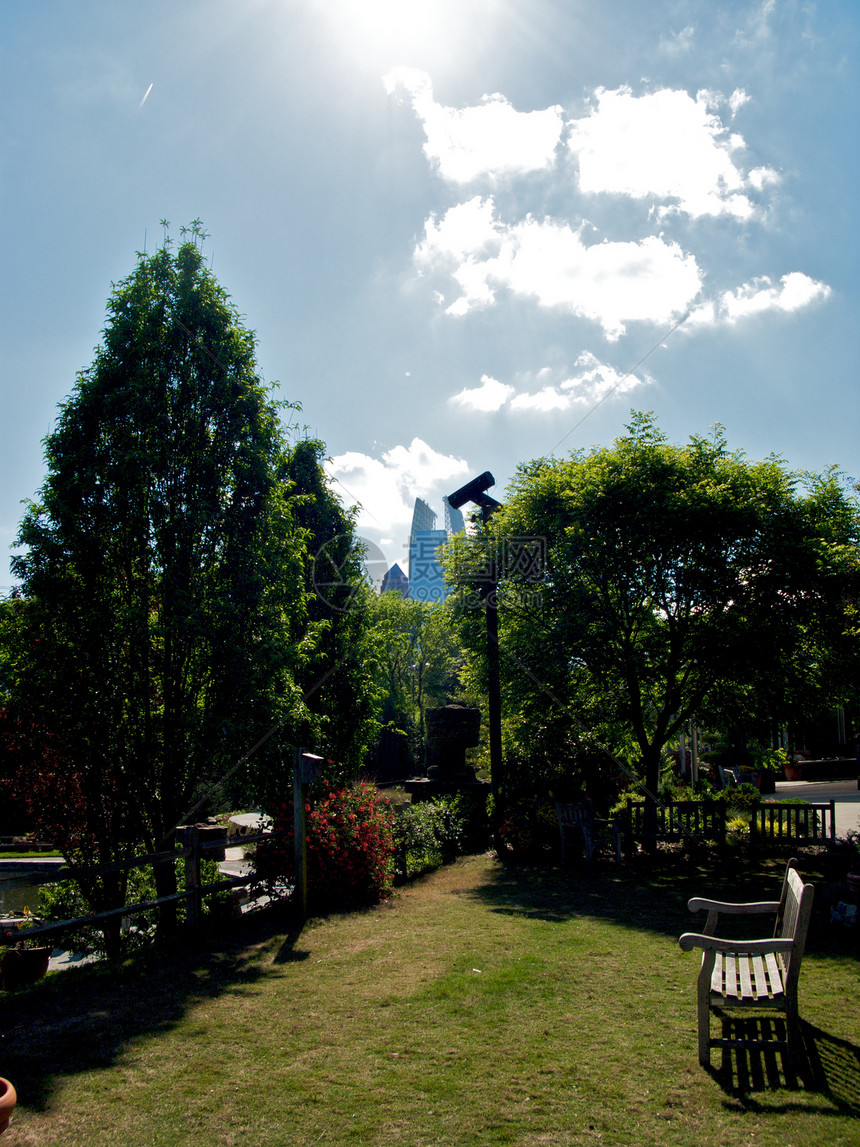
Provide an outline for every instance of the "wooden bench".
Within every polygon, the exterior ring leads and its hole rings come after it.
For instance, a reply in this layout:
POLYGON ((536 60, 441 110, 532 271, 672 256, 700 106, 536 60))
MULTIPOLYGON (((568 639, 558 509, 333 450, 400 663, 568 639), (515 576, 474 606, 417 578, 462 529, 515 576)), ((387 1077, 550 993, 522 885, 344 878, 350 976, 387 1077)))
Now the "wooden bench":
POLYGON ((711 1047, 783 1049, 790 1060, 796 1059, 801 1047, 798 1012, 798 982, 808 927, 814 890, 812 884, 804 884, 795 868, 796 860, 790 860, 787 866, 780 899, 776 901, 733 904, 698 898, 691 899, 688 904, 690 911, 708 910, 704 933, 686 933, 680 937, 679 944, 687 952, 698 946, 704 950, 697 986, 698 1047, 700 1064, 709 1067, 711 1047), (712 1038, 710 1032, 710 1010, 736 1007, 777 1010, 786 1014, 787 1039, 712 1038), (775 915, 773 937, 753 940, 727 939, 715 936, 719 916, 728 914, 748 916, 763 913, 775 915))
POLYGON ((561 840, 562 863, 567 864, 573 852, 584 856, 586 867, 590 868, 594 853, 604 844, 612 844, 616 862, 621 862, 621 836, 619 826, 615 821, 596 817, 593 807, 584 801, 572 804, 556 803, 561 840))
POLYGON ((834 844, 836 839, 835 820, 835 800, 827 803, 809 804, 802 805, 765 800, 752 811, 750 822, 750 843, 754 848, 766 844, 834 844))
POLYGON ((634 841, 653 840, 675 842, 686 839, 715 840, 720 843, 724 843, 726 828, 726 807, 722 800, 706 801, 680 801, 669 804, 658 804, 655 809, 656 819, 656 833, 649 832, 646 817, 646 805, 642 803, 631 804, 620 816, 622 830, 628 851, 632 851, 634 841))

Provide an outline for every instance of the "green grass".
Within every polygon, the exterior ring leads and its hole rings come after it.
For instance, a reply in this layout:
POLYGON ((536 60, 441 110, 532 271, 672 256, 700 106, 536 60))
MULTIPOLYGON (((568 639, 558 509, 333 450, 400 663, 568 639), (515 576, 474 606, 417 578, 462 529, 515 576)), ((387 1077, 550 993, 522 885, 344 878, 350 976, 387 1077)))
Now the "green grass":
POLYGON ((807 1061, 795 1075, 778 1056, 734 1053, 709 1073, 698 1067, 695 1028, 696 955, 681 953, 676 936, 696 926, 684 907, 692 892, 721 892, 734 898, 771 897, 781 883, 781 863, 763 860, 739 880, 720 881, 706 871, 713 861, 707 853, 697 861, 599 869, 592 874, 503 866, 491 857, 468 858, 398 891, 388 903, 366 912, 313 921, 298 931, 259 920, 211 945, 127 967, 116 973, 87 969, 50 977, 29 994, 0 999, 0 1069, 18 1088, 20 1106, 3 1146, 228 1144, 519 1145, 760 1145, 860 1145, 860 1062, 857 958, 828 930, 822 902, 800 983, 807 1061))

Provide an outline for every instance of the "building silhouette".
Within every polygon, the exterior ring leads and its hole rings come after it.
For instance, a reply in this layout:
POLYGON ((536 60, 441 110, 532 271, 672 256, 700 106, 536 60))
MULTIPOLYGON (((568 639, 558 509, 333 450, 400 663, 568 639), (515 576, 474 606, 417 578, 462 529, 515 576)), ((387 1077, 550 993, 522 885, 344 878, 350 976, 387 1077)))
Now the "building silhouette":
POLYGON ((398 592, 404 597, 409 597, 409 579, 398 564, 396 562, 386 573, 383 578, 380 592, 393 591, 398 592))

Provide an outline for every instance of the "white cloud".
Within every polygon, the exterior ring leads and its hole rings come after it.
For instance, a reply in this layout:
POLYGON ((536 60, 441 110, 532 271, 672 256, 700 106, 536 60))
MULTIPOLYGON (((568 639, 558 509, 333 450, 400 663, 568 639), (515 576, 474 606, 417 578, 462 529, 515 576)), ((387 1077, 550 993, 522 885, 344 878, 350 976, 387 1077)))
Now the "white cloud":
POLYGON ((469 468, 465 460, 437 452, 417 436, 408 446, 398 445, 382 454, 381 459, 360 452, 348 452, 334 457, 326 465, 327 474, 336 481, 335 487, 347 505, 359 505, 358 528, 371 531, 383 530, 388 534, 408 533, 416 496, 441 505, 441 495, 447 492, 452 480, 465 476, 469 468))
POLYGON ((503 383, 485 374, 481 379, 481 386, 476 388, 466 388, 450 398, 449 402, 469 410, 484 412, 493 412, 499 410, 515 392, 515 387, 503 383))
POLYGON ((692 312, 686 324, 692 327, 716 324, 722 322, 732 324, 754 315, 775 311, 793 313, 815 302, 829 297, 831 289, 827 284, 813 279, 801 272, 792 272, 782 277, 779 284, 774 284, 769 277, 758 278, 732 291, 723 292, 717 300, 706 302, 692 312))
POLYGON ((476 197, 449 210, 438 222, 432 215, 425 225, 425 236, 415 249, 415 261, 422 272, 450 272, 462 293, 446 310, 456 316, 494 303, 496 290, 502 287, 547 307, 558 307, 599 323, 609 338, 619 338, 629 321, 664 323, 687 308, 700 290, 701 277, 695 258, 659 236, 649 236, 638 242, 583 243, 581 232, 564 223, 527 217, 520 223, 507 225, 496 218, 493 199, 476 197))
POLYGON ((552 167, 563 126, 562 108, 555 106, 531 112, 519 112, 500 94, 485 95, 480 105, 459 109, 446 107, 434 101, 430 77, 418 69, 399 67, 387 74, 382 80, 389 95, 402 87, 410 95, 413 108, 423 124, 426 137, 424 151, 430 161, 436 165, 441 177, 456 183, 469 183, 479 178, 519 175, 552 167))
POLYGON ((729 104, 733 118, 740 108, 751 99, 743 89, 736 89, 729 98, 729 104))
POLYGON ((600 361, 593 353, 586 351, 579 356, 574 366, 574 374, 556 384, 545 386, 537 392, 522 392, 512 399, 510 405, 512 410, 543 412, 569 410, 579 406, 592 406, 613 394, 623 395, 651 381, 647 376, 641 377, 631 373, 623 374, 610 365, 600 361))
POLYGON ((669 55, 679 55, 689 52, 692 48, 696 28, 692 25, 688 25, 676 33, 671 33, 667 36, 661 35, 659 43, 660 50, 669 55))
POLYGON ((757 167, 750 171, 747 178, 750 186, 759 191, 770 185, 777 184, 781 181, 780 175, 771 168, 761 167, 757 167))
POLYGON ((720 297, 719 304, 720 311, 730 323, 751 315, 773 310, 793 313, 817 300, 829 297, 831 290, 826 284, 814 280, 801 272, 793 272, 782 277, 779 285, 774 285, 767 276, 744 285, 735 292, 726 292, 720 297))
POLYGON ((472 389, 465 389, 452 397, 449 401, 479 412, 495 412, 505 406, 514 411, 545 413, 570 410, 576 407, 591 406, 615 393, 622 395, 651 381, 648 376, 641 377, 631 373, 623 374, 610 365, 600 361, 592 352, 584 351, 576 360, 572 374, 558 381, 548 381, 558 373, 545 367, 533 377, 518 380, 527 386, 529 382, 541 384, 540 389, 522 389, 518 392, 515 386, 503 383, 487 375, 482 376, 482 386, 472 389))
MULTIPOLYGON (((734 154, 746 146, 741 135, 728 133, 719 117, 708 108, 723 97, 716 93, 701 92, 694 101, 685 91, 665 89, 640 97, 634 97, 628 88, 612 91, 597 89, 597 109, 573 125, 568 147, 579 157, 580 189, 591 194, 608 193, 643 199, 675 201, 660 209, 659 215, 679 210, 694 217, 727 215, 744 220, 753 217, 757 208, 746 191, 763 187, 765 169, 760 167, 756 183, 751 183, 735 163, 734 154)), ((743 93, 736 92, 729 101, 734 112, 743 100, 743 93)), ((779 176, 769 171, 768 182, 775 182, 779 176)))
POLYGON ((738 28, 735 33, 735 38, 738 44, 750 48, 757 48, 770 39, 772 34, 770 19, 776 7, 776 0, 763 0, 763 2, 754 7, 747 17, 745 27, 738 28))
MULTIPOLYGON (((508 219, 499 216, 493 196, 476 195, 428 218, 414 252, 414 264, 447 314, 460 317, 495 305, 499 291, 596 322, 610 341, 619 338, 632 321, 666 326, 687 311, 689 328, 736 322, 749 315, 771 311, 795 311, 830 293, 828 287, 798 272, 787 275, 777 284, 762 278, 716 297, 702 298, 704 275, 694 254, 657 232, 639 239, 606 239, 593 243, 587 223, 527 214, 508 219)), ((589 194, 623 196, 649 204, 654 220, 681 213, 696 219, 721 217, 740 222, 766 219, 764 197, 782 178, 772 167, 742 163, 747 147, 743 136, 726 125, 750 99, 741 87, 729 94, 703 89, 693 98, 684 90, 662 89, 636 98, 628 88, 597 89, 591 113, 569 123, 568 147, 579 163, 579 189, 589 194)), ((406 90, 426 130, 425 152, 443 177, 459 184, 479 177, 546 170, 557 180, 556 148, 566 122, 556 106, 539 113, 519 113, 501 96, 486 97, 480 106, 453 110, 435 102, 427 73, 399 68, 384 77, 388 91, 406 90)), ((572 400, 570 388, 557 383, 519 394, 485 375, 480 387, 466 388, 449 401, 465 409, 493 412, 508 404, 511 409, 565 409, 572 400)), ((695 29, 687 26, 671 41, 676 51, 691 43, 695 29)), ((759 12, 766 25, 770 10, 765 3, 759 12)))

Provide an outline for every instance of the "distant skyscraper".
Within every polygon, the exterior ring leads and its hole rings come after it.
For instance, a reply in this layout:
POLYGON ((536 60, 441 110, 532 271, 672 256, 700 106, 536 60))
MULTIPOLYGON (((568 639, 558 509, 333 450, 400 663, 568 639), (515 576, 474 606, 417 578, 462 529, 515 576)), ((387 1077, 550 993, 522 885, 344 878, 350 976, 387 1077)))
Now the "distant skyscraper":
POLYGON ((419 498, 415 499, 409 546, 409 598, 432 603, 442 602, 447 593, 444 576, 437 554, 439 546, 445 544, 448 536, 446 531, 435 529, 437 515, 427 503, 419 498))
POLYGON ((424 530, 413 533, 410 542, 409 598, 432 603, 438 603, 444 600, 448 592, 442 568, 438 558, 439 547, 445 545, 448 539, 445 530, 424 530))
POLYGON ((447 496, 443 496, 443 500, 445 520, 445 529, 449 538, 457 533, 464 532, 465 526, 463 515, 461 511, 453 507, 449 504, 447 496))
POLYGON ((384 593, 389 590, 398 592, 404 597, 409 597, 409 579, 396 562, 386 573, 383 578, 380 592, 384 593))
POLYGON ((422 531, 435 530, 437 515, 427 503, 420 498, 416 498, 414 505, 412 523, 411 527, 410 538, 418 532, 422 531))

